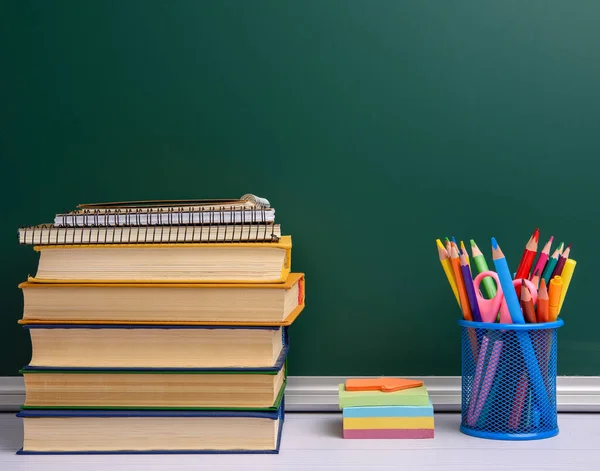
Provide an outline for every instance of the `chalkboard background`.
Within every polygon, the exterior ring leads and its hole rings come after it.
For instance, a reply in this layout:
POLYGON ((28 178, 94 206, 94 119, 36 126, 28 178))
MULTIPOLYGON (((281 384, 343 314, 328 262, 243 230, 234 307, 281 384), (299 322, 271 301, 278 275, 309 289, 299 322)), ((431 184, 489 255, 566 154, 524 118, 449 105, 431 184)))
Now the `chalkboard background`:
POLYGON ((269 198, 285 233, 293 235, 292 269, 306 273, 307 307, 291 329, 290 375, 460 375, 460 332, 456 322, 460 314, 439 263, 434 241, 439 237, 475 238, 491 263, 490 236, 497 237, 514 270, 531 231, 540 226, 544 243, 550 235, 573 245, 572 256, 579 263, 561 316, 566 322, 559 335, 559 375, 600 375, 600 318, 598 314, 597 259, 600 135, 600 3, 596 1, 351 1, 116 1, 88 2, 66 1, 4 2, 0 16, 0 150, 2 161, 0 253, 0 375, 18 375, 18 369, 30 360, 29 337, 16 323, 22 313, 22 296, 16 285, 36 270, 37 256, 30 247, 18 246, 17 227, 52 221, 54 214, 84 202, 136 199, 234 197, 250 192, 269 198))

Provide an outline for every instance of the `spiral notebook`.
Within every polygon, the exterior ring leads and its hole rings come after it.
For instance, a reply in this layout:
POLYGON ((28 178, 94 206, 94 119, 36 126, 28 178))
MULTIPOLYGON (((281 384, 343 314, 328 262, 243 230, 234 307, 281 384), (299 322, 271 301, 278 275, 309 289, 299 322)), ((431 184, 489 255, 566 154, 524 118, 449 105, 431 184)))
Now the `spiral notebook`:
POLYGON ((54 223, 25 226, 18 229, 20 245, 144 244, 226 242, 277 242, 281 236, 281 226, 274 223, 275 212, 266 199, 248 194, 236 199, 168 200, 81 204, 73 211, 55 216, 54 223))
POLYGON ((138 226, 145 225, 232 224, 273 223, 275 212, 267 199, 247 194, 238 199, 163 200, 81 204, 73 211, 55 216, 54 225, 62 227, 119 226, 138 226))
POLYGON ((95 227, 59 227, 48 223, 34 226, 19 228, 19 244, 24 245, 46 245, 125 244, 157 244, 174 243, 178 244, 214 242, 257 242, 278 241, 281 237, 281 229, 279 224, 265 224, 209 225, 199 226, 195 225, 153 226, 95 227))

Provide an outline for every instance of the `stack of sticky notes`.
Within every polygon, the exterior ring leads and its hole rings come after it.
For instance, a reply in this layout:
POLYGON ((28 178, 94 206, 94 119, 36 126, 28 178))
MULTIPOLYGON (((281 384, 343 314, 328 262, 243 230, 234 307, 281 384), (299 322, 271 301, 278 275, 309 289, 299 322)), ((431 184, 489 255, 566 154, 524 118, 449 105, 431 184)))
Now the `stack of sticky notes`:
POLYGON ((422 381, 398 378, 377 378, 375 379, 348 379, 345 384, 339 384, 339 406, 343 411, 343 437, 350 439, 422 439, 434 437, 434 416, 433 407, 427 390, 422 381))

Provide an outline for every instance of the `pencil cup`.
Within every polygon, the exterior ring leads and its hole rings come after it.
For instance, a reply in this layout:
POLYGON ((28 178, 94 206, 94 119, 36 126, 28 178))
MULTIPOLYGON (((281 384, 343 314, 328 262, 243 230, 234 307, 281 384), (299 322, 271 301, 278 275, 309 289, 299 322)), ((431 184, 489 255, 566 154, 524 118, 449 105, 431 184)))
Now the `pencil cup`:
POLYGON ((549 438, 558 434, 556 395, 557 357, 557 340, 558 328, 564 324, 560 319, 554 322, 534 324, 502 324, 459 321, 462 331, 462 417, 460 429, 463 433, 480 438, 504 440, 529 440, 549 438))

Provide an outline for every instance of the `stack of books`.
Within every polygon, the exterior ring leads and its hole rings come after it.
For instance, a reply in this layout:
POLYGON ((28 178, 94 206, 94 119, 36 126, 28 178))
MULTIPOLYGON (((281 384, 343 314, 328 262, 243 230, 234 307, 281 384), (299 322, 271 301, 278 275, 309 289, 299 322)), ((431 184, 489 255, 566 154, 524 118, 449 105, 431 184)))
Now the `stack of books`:
POLYGON ((433 406, 426 388, 422 381, 397 378, 377 378, 375 379, 348 379, 345 384, 339 384, 339 407, 342 411, 343 437, 347 439, 419 439, 434 438, 434 413, 433 406))
POLYGON ((80 205, 76 210, 55 216, 54 223, 20 228, 19 243, 33 246, 40 256, 36 274, 20 285, 24 298, 24 313, 19 323, 31 333, 32 359, 23 369, 27 398, 19 414, 24 423, 24 444, 19 453, 278 453, 284 418, 284 395, 287 375, 288 329, 305 306, 304 274, 291 272, 291 236, 283 235, 268 201, 248 194, 237 200, 151 201, 80 205))

